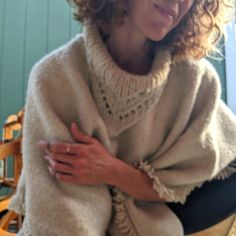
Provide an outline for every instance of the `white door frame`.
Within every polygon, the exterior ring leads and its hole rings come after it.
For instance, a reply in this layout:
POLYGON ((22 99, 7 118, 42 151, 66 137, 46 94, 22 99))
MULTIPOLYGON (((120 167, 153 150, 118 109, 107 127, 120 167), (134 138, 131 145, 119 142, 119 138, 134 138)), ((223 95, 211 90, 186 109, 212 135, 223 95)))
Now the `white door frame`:
POLYGON ((227 38, 225 46, 226 66, 226 82, 227 100, 227 104, 234 113, 235 115, 236 113, 236 26, 235 21, 233 22, 227 26, 227 38))

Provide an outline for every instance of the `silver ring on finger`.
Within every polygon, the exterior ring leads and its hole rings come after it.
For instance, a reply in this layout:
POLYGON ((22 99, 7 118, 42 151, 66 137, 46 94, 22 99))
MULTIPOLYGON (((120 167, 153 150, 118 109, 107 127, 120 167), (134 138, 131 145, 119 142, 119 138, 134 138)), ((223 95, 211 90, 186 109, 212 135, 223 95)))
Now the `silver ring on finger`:
POLYGON ((71 154, 71 145, 69 144, 67 144, 66 151, 67 154, 71 154))

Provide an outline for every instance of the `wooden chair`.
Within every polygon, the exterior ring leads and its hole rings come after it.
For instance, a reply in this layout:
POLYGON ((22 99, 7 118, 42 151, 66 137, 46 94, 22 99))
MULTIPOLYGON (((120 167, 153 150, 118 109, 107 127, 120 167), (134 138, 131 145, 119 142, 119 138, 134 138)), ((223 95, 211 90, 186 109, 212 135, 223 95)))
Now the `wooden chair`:
POLYGON ((23 114, 24 114, 23 110, 16 115, 10 115, 7 119, 4 125, 3 130, 3 137, 0 143, 0 159, 3 165, 3 173, 0 177, 0 183, 1 187, 6 187, 9 191, 5 196, 1 197, 0 206, 0 211, 1 215, 0 222, 0 236, 12 236, 16 234, 8 232, 9 226, 14 223, 15 227, 17 228, 16 231, 21 227, 22 221, 22 216, 17 214, 13 211, 8 210, 8 206, 10 201, 11 196, 14 194, 20 175, 22 167, 22 159, 21 148, 22 134, 23 114), (11 170, 10 167, 14 167, 11 170), (11 159, 11 162, 8 160, 11 159))
POLYGON ((236 236, 236 215, 234 214, 221 222, 209 228, 204 230, 197 233, 195 233, 187 236, 236 236))

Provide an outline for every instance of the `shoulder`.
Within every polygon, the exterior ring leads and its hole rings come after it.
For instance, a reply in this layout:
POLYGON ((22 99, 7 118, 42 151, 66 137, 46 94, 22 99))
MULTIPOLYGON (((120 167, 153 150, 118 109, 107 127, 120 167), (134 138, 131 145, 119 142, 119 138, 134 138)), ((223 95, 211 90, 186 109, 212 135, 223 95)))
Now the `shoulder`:
POLYGON ((210 62, 210 61, 204 58, 203 59, 197 60, 186 60, 179 62, 175 63, 173 66, 173 70, 176 75, 181 81, 182 82, 187 84, 192 85, 198 88, 197 90, 208 92, 221 93, 221 84, 219 76, 215 68, 210 62))
POLYGON ((85 57, 83 52, 84 50, 84 42, 83 35, 77 35, 65 44, 58 48, 52 51, 43 57, 37 62, 35 63, 30 72, 28 85, 30 86, 36 84, 42 84, 46 83, 46 84, 55 82, 55 77, 59 78, 59 77, 63 78, 66 74, 69 69, 68 66, 71 67, 76 66, 80 66, 79 61, 85 61, 81 58, 85 57), (76 59, 78 63, 76 65, 76 59))
POLYGON ((220 81, 219 76, 215 68, 210 62, 210 61, 205 58, 203 58, 199 60, 191 60, 191 59, 178 62, 173 65, 174 68, 180 72, 184 73, 186 75, 190 78, 195 79, 201 78, 209 81, 214 80, 215 82, 219 82, 220 81))

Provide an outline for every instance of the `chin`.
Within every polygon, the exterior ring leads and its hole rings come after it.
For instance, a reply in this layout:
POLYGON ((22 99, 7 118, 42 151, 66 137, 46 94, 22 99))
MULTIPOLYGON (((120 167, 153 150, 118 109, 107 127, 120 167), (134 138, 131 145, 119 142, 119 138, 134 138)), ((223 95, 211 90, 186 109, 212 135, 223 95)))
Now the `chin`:
POLYGON ((143 31, 143 32, 146 36, 149 39, 153 41, 160 41, 164 39, 167 35, 170 32, 171 28, 163 27, 155 27, 157 28, 153 28, 149 30, 143 31))
POLYGON ((168 32, 165 32, 161 33, 159 31, 157 35, 157 33, 153 34, 146 35, 148 36, 146 37, 150 40, 155 41, 161 41, 162 40, 167 36, 168 32))

